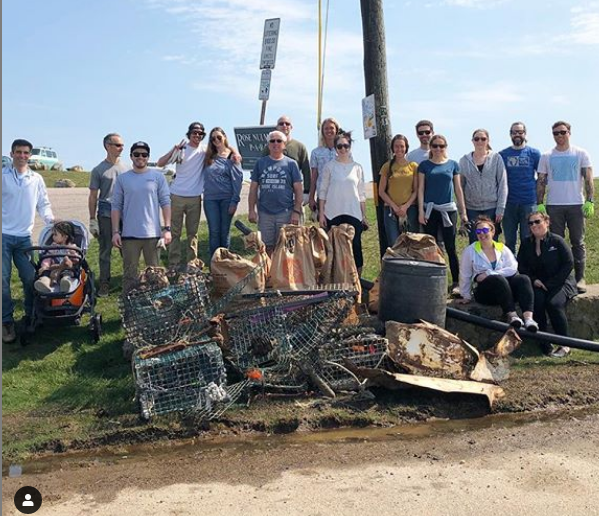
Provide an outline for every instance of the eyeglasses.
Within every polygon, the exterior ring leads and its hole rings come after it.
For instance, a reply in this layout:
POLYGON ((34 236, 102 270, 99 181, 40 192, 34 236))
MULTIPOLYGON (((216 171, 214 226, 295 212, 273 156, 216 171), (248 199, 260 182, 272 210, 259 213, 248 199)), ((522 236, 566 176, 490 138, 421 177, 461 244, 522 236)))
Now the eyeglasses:
POLYGON ((423 130, 421 131, 417 131, 417 134, 420 136, 425 135, 429 135, 433 132, 429 130, 423 130))
POLYGON ((567 130, 561 130, 559 131, 553 131, 553 135, 556 136, 560 135, 563 136, 569 133, 568 132, 567 130))
POLYGON ((445 144, 431 144, 431 148, 436 149, 443 149, 447 147, 447 145, 445 144))
POLYGON ((141 157, 143 158, 147 158, 149 157, 149 153, 145 152, 134 152, 132 153, 133 157, 137 158, 141 157))
POLYGON ((190 135, 203 136, 201 137, 205 136, 206 133, 201 131, 191 131, 190 135))
POLYGON ((269 143, 283 143, 283 140, 281 139, 271 139, 270 138, 269 143))
POLYGON ((487 141, 487 138, 485 137, 475 137, 474 136, 473 141, 477 142, 481 141, 483 142, 487 141))
POLYGON ((543 219, 536 219, 532 220, 529 220, 528 223, 529 226, 538 225, 542 223, 543 221, 543 219))
POLYGON ((210 139, 213 141, 223 141, 223 136, 221 135, 215 135, 210 139))
POLYGON ((350 149, 350 144, 341 144, 341 143, 336 145, 336 148, 340 150, 343 149, 350 149))
POLYGON ((119 148, 123 148, 124 146, 124 144, 122 143, 117 143, 109 142, 109 145, 114 146, 119 148))
POLYGON ((290 126, 292 125, 291 122, 281 121, 277 123, 277 125, 282 126, 290 126))
POLYGON ((513 130, 509 132, 513 135, 524 135, 525 133, 525 131, 523 130, 513 130))
POLYGON ((490 233, 491 229, 488 227, 484 227, 480 228, 476 228, 475 232, 476 232, 477 235, 482 234, 486 234, 490 233))

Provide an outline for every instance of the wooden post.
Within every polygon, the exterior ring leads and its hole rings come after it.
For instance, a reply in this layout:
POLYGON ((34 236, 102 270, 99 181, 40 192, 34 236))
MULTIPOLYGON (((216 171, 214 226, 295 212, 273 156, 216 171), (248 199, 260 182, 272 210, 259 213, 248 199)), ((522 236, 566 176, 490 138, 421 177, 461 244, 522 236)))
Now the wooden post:
MULTIPOLYGON (((382 0, 361 0, 361 8, 364 49, 365 96, 375 94, 377 136, 370 139, 371 164, 373 177, 376 187, 376 194, 380 177, 380 168, 390 157, 391 127, 389 112, 385 36, 382 0)), ((388 245, 384 227, 383 202, 377 202, 377 217, 379 237, 380 254, 383 255, 388 245)))
POLYGON ((260 120, 260 124, 261 126, 265 124, 265 120, 266 108, 267 101, 263 99, 262 104, 260 120))

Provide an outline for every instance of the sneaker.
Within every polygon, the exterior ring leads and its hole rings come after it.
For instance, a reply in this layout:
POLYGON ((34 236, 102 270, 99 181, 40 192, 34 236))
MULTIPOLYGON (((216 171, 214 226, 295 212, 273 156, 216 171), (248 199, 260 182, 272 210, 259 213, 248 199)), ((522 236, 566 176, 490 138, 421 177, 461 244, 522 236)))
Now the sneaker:
POLYGON ((101 283, 98 291, 97 294, 98 297, 105 297, 109 296, 110 290, 110 286, 108 282, 105 282, 101 283))
POLYGON ((583 279, 579 280, 576 285, 578 293, 582 294, 587 292, 587 288, 586 281, 583 279))
POLYGON ((65 293, 69 293, 71 290, 71 283, 70 278, 64 277, 60 280, 60 292, 65 293))
POLYGON ((15 326, 12 322, 10 323, 3 323, 2 328, 3 328, 2 337, 2 343, 14 343, 16 340, 16 335, 15 326))
POLYGON ((461 298, 460 290, 459 288, 459 284, 457 283, 452 283, 450 287, 450 294, 452 297, 456 297, 461 298))
POLYGON ((539 329, 537 322, 532 319, 526 319, 524 322, 525 329, 530 332, 532 333, 536 333, 539 329))
POLYGON ((47 294, 48 293, 52 293, 53 291, 52 287, 51 286, 48 282, 41 280, 43 279, 39 279, 35 281, 34 286, 35 290, 41 293, 47 294))
POLYGON ((553 350, 554 352, 554 347, 551 343, 543 342, 540 344, 542 352, 545 356, 552 356, 553 350))
POLYGON ((559 346, 549 355, 553 358, 563 358, 570 354, 570 348, 565 346, 559 346))
POLYGON ((508 314, 508 324, 512 327, 516 329, 522 328, 523 322, 522 320, 515 312, 513 313, 508 314))

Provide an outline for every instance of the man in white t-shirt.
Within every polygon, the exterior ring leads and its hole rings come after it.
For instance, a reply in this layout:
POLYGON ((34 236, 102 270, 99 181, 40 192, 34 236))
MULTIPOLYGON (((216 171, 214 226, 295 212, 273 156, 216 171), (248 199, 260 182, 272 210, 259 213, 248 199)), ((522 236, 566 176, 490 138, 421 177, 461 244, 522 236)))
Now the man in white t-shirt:
POLYGON ((157 165, 163 168, 179 150, 180 152, 176 165, 176 174, 170 185, 172 218, 171 223, 172 242, 169 248, 169 266, 180 266, 183 254, 181 242, 181 238, 184 221, 187 234, 187 244, 183 264, 190 262, 198 257, 198 234, 201 212, 201 197, 204 185, 203 172, 203 167, 205 155, 205 147, 201 143, 206 134, 203 124, 199 122, 194 122, 189 125, 187 133, 188 143, 176 145, 166 154, 158 160, 157 165))
POLYGON ((591 160, 586 150, 570 145, 571 124, 558 120, 552 127, 553 136, 557 146, 542 155, 538 168, 537 193, 538 210, 547 212, 551 219, 551 232, 564 238, 567 225, 574 261, 574 271, 578 289, 581 293, 587 291, 584 278, 586 255, 584 239, 585 227, 584 217, 594 216, 593 198, 594 194, 593 174, 591 160), (544 203, 546 187, 549 187, 545 209, 544 203), (583 185, 585 192, 583 196, 583 185))

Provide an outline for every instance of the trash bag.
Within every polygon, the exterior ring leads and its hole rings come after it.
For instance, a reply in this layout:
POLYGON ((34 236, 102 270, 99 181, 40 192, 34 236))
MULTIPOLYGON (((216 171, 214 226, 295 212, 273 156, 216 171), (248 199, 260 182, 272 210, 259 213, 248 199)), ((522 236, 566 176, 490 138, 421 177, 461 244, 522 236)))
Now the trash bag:
POLYGON ((261 283, 263 283, 266 287, 270 286, 267 284, 270 272, 271 264, 271 260, 266 251, 266 247, 261 237, 260 231, 254 231, 243 237, 244 247, 248 250, 254 250, 255 254, 251 259, 251 261, 262 268, 258 274, 261 283))
POLYGON ((269 285, 275 289, 283 289, 296 290, 313 288, 317 287, 317 275, 310 236, 311 232, 309 227, 293 225, 289 224, 282 227, 280 231, 277 243, 272 256, 269 285))
POLYGON ((322 285, 342 284, 354 290, 358 293, 356 302, 361 303, 361 287, 360 280, 354 258, 352 244, 355 233, 355 229, 350 224, 341 224, 332 227, 329 233, 330 247, 331 251, 323 268, 322 277, 322 285))
MULTIPOLYGON (((214 294, 217 298, 223 296, 228 290, 236 285, 255 269, 258 265, 250 260, 232 252, 225 248, 218 248, 213 255, 211 262, 211 272, 213 280, 214 290, 214 294)), ((241 293, 250 293, 263 291, 265 287, 265 276, 260 273, 255 276, 244 288, 241 293)))

